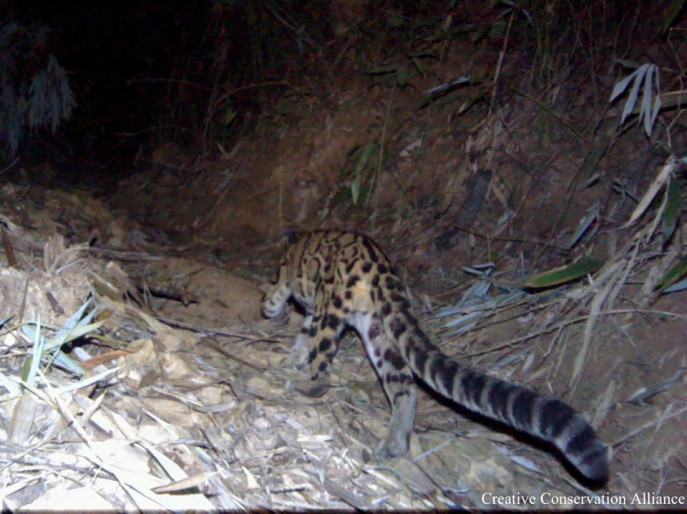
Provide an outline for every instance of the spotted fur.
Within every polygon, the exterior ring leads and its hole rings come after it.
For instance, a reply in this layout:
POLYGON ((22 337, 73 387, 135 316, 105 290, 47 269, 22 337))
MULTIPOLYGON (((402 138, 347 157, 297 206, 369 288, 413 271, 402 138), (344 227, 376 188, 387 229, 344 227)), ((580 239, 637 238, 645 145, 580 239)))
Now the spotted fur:
POLYGON ((343 330, 347 325, 355 328, 382 383, 391 405, 392 414, 388 434, 377 451, 380 458, 406 455, 414 421, 416 394, 413 373, 440 394, 471 410, 553 444, 582 475, 593 481, 607 481, 608 465, 604 446, 581 415, 561 401, 543 396, 517 385, 493 378, 465 367, 441 352, 425 335, 413 314, 402 284, 382 250, 370 239, 360 234, 331 230, 299 234, 287 248, 281 262, 278 281, 264 299, 262 310, 266 317, 284 320, 288 316, 287 302, 291 296, 305 308, 305 318, 294 348, 295 355, 307 355, 305 361, 309 367, 309 378, 295 386, 302 394, 318 397, 327 391, 330 381, 330 369, 343 330))

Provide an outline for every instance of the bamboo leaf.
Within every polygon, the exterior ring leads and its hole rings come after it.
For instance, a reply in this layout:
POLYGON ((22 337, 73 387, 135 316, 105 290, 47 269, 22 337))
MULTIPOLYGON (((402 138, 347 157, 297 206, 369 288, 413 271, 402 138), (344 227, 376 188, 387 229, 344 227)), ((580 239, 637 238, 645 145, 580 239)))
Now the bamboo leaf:
POLYGON ((673 23, 680 12, 683 8, 685 4, 685 0, 673 0, 670 4, 666 10, 664 20, 664 24, 661 33, 663 35, 666 33, 673 23))
POLYGON ((681 257, 678 261, 658 282, 655 288, 665 293, 668 288, 686 275, 687 275, 687 257, 681 257))
POLYGON ((609 99, 609 103, 613 102, 615 99, 625 91, 629 83, 634 79, 637 72, 635 71, 623 79, 614 86, 613 90, 609 99))
POLYGON ((671 176, 682 164, 683 160, 670 156, 656 178, 652 182, 644 196, 635 208, 628 221, 621 228, 626 228, 631 225, 641 217, 648 208, 651 203, 660 190, 669 180, 671 176))
POLYGON ((356 176, 352 182, 350 187, 353 204, 357 204, 358 198, 359 198, 360 186, 360 180, 361 180, 360 176, 356 176))
POLYGON ((602 267, 604 262, 597 259, 587 258, 580 261, 544 272, 530 277, 523 283, 523 287, 539 289, 540 288, 546 288, 558 285, 572 281, 593 273, 602 267))
POLYGON ((33 340, 32 356, 27 368, 26 361, 23 369, 22 378, 28 385, 35 385, 35 379, 38 373, 38 369, 45 349, 45 338, 41 331, 40 315, 37 320, 33 340))
POLYGON ((680 188, 676 180, 671 180, 667 187, 666 196, 667 194, 666 207, 663 216, 662 225, 663 243, 667 242, 670 238, 675 230, 682 206, 682 201, 680 188))
POLYGON ((596 204, 586 211, 587 212, 584 218, 579 222, 575 232, 568 243, 568 248, 572 248, 580 239, 586 232, 591 225, 599 218, 600 212, 600 205, 596 204))
POLYGON ((663 290, 663 293, 669 293, 682 291, 687 290, 687 279, 684 279, 680 281, 675 283, 668 287, 663 290))
POLYGON ((366 73, 372 75, 378 75, 392 73, 396 73, 398 66, 397 64, 386 65, 380 66, 366 70, 366 73))
POLYGON ((106 320, 101 320, 96 322, 85 325, 75 327, 62 334, 57 334, 46 346, 46 348, 50 349, 61 346, 66 343, 79 338, 98 329, 106 320))
POLYGON ((425 71, 419 59, 420 58, 412 57, 411 56, 411 60, 416 69, 420 75, 424 76, 425 75, 425 71))
POLYGON ((621 126, 629 114, 631 114, 637 101, 639 90, 642 83, 642 79, 646 72, 646 67, 642 66, 630 75, 634 80, 621 116, 621 126))
POLYGON ((387 18, 387 25, 391 27, 397 28, 402 26, 405 22, 404 17, 395 13, 391 13, 387 18))
POLYGON ((653 68, 649 68, 644 78, 643 94, 642 97, 640 113, 640 121, 643 117, 645 131, 650 137, 651 131, 650 121, 652 109, 652 89, 653 83, 652 81, 654 69, 653 68))
POLYGON ((362 172, 369 160, 371 156, 376 149, 376 145, 372 143, 369 143, 364 146, 357 164, 354 170, 354 178, 350 186, 352 199, 353 203, 356 204, 358 199, 362 180, 362 172))
POLYGON ((409 72, 407 66, 403 65, 404 66, 399 66, 396 71, 396 78, 398 85, 402 87, 406 85, 407 83, 409 72))
POLYGON ((86 374, 86 370, 82 367, 80 363, 69 356, 60 350, 58 350, 55 355, 54 363, 64 369, 66 369, 75 375, 82 376, 86 374))

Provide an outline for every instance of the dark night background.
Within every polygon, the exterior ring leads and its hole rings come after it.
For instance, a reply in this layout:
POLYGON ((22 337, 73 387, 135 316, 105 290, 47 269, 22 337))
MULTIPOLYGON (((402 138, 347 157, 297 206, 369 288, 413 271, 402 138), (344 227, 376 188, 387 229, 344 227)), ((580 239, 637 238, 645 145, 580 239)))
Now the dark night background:
POLYGON ((22 24, 45 24, 51 29, 50 50, 67 71, 77 104, 73 117, 62 125, 56 138, 42 136, 43 149, 30 149, 34 159, 51 157, 61 164, 63 173, 69 173, 70 168, 82 166, 84 161, 109 162, 106 173, 125 173, 139 147, 149 142, 155 133, 157 121, 165 109, 164 100, 165 85, 175 64, 183 53, 197 48, 202 37, 209 3, 203 2, 178 2, 174 3, 87 1, 47 2, 18 2, 14 11, 14 18, 22 24))
MULTIPOLYGON (((441 351, 487 372, 561 398, 593 421, 601 439, 612 448, 609 490, 628 495, 638 490, 685 495, 685 451, 685 291, 666 291, 685 277, 684 171, 666 165, 687 152, 687 0, 521 0, 500 2, 359 0, 32 1, 0 0, 0 296, 0 375, 18 374, 31 361, 30 337, 11 339, 37 308, 22 318, 27 290, 46 313, 42 320, 57 326, 92 299, 107 323, 73 345, 90 351, 90 366, 136 358, 127 377, 103 385, 103 406, 122 414, 133 427, 164 431, 156 446, 215 488, 197 493, 215 507, 429 508, 482 507, 476 490, 584 492, 551 452, 459 414, 422 391, 413 440, 421 461, 371 464, 369 452, 388 417, 388 404, 356 342, 342 341, 332 392, 313 403, 291 395, 281 363, 301 318, 292 312, 291 325, 275 327, 260 314, 261 288, 275 275, 284 236, 300 230, 341 229, 369 234, 396 265, 418 313, 441 339, 441 351), (143 404, 180 431, 177 440, 141 413, 143 404), (153 317, 185 330, 184 338, 148 323, 153 317), (176 401, 198 393, 204 400, 176 401), (455 308, 447 319, 436 314, 455 308)), ((80 442, 60 412, 41 397, 21 442, 11 440, 0 450, 0 476, 7 485, 3 506, 26 506, 53 488, 69 491, 79 479, 90 488, 102 470, 93 462, 57 466, 59 451, 70 457, 80 442)), ((0 437, 16 428, 14 405, 1 397, 0 437)), ((131 497, 114 483, 116 493, 97 491, 114 508, 133 507, 131 497)), ((84 427, 103 445, 123 442, 84 420, 84 427)), ((159 472, 147 453, 135 466, 159 472)), ((146 439, 137 432, 126 450, 146 452, 133 443, 146 439)), ((18 378, 10 387, 29 398, 18 378)), ((41 360, 51 378, 61 371, 41 360)), ((168 496, 181 501, 188 490, 168 496)))

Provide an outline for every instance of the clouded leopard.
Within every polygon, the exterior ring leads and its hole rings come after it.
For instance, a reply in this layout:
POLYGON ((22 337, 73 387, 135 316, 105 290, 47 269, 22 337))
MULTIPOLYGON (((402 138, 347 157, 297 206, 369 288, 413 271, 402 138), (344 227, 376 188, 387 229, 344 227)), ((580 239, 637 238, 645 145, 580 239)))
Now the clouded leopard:
POLYGON ((442 353, 426 336, 413 314, 402 284, 382 250, 370 238, 356 233, 330 230, 299 233, 288 246, 281 261, 278 281, 266 295, 261 308, 265 317, 284 320, 288 317, 287 302, 291 296, 305 308, 305 318, 294 348, 297 354, 306 347, 309 378, 299 383, 295 388, 308 396, 321 396, 329 387, 330 369, 342 331, 348 325, 356 329, 389 399, 392 413, 388 434, 376 451, 381 458, 405 455, 409 448, 409 439, 414 423, 416 395, 413 373, 438 393, 471 410, 553 444, 582 475, 595 482, 605 482, 608 477, 608 465, 604 446, 581 415, 561 401, 543 396, 517 385, 487 376, 464 366, 442 353))

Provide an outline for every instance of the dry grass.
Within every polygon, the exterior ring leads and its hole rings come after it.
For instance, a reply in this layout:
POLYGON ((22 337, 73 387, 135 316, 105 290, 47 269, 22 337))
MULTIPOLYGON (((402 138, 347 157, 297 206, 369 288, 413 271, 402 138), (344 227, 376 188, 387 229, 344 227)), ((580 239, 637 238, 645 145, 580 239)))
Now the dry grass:
MULTIPOLYGON (((603 500, 599 493, 585 490, 548 454, 472 420, 465 420, 423 394, 409 457, 381 463, 366 460, 367 452, 386 431, 388 407, 371 368, 365 363, 357 340, 343 345, 335 366, 332 391, 322 399, 312 400, 284 393, 289 378, 279 366, 299 323, 295 314, 286 335, 266 321, 214 328, 186 322, 183 330, 162 323, 145 307, 122 301, 135 288, 119 267, 86 257, 83 247, 70 247, 57 237, 49 238, 35 258, 25 248, 40 248, 40 237, 12 226, 9 233, 22 269, 3 269, 0 279, 4 317, 13 313, 21 323, 6 320, 2 337, 2 436, 1 473, 4 507, 133 509, 242 508, 300 509, 309 508, 406 509, 484 506, 483 494, 584 495, 603 500), (53 342, 76 330, 80 336, 68 357, 77 364, 70 368, 53 342)), ((663 476, 660 492, 680 483, 679 463, 685 458, 682 443, 669 445, 684 423, 685 406, 679 395, 685 386, 679 366, 669 380, 639 383, 644 389, 630 396, 624 374, 629 339, 612 335, 626 333, 635 320, 685 320, 685 314, 648 307, 656 301, 655 285, 677 259, 676 253, 662 253, 662 242, 654 230, 661 212, 646 211, 628 229, 631 235, 592 279, 534 294, 490 293, 500 280, 486 277, 480 294, 469 295, 453 308, 453 318, 480 313, 475 325, 453 337, 445 320, 427 319, 445 350, 505 378, 529 384, 566 399, 586 413, 610 447, 613 477, 608 486, 610 493, 629 496, 646 487, 645 476, 663 476), (498 340, 498 330, 506 325, 512 336, 498 340), (633 285, 644 276, 642 288, 633 285), (631 466, 627 454, 638 460, 631 466)), ((685 361, 678 345, 671 355, 685 361)))

